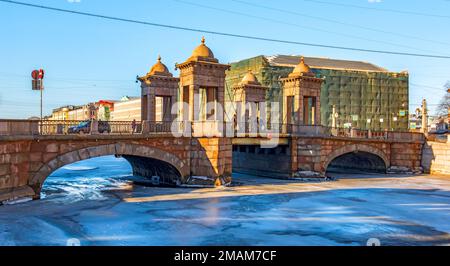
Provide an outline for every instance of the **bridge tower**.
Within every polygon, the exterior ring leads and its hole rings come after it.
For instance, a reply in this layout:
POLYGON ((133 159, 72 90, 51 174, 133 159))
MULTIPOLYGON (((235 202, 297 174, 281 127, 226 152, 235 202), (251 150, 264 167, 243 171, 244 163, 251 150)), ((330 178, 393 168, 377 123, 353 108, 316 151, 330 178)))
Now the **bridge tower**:
POLYGON ((167 67, 161 62, 161 57, 158 56, 157 62, 145 76, 137 78, 141 83, 142 92, 141 95, 142 100, 141 103, 142 121, 159 122, 172 122, 176 116, 171 113, 172 105, 176 103, 179 79, 174 77, 169 71, 167 67))
POLYGON ((286 124, 311 125, 321 125, 320 110, 320 101, 321 87, 323 80, 315 77, 315 75, 311 70, 309 66, 304 62, 304 58, 302 56, 300 63, 295 68, 291 74, 286 78, 281 79, 283 86, 283 123, 286 124))
POLYGON ((190 165, 192 176, 205 176, 214 178, 216 185, 222 183, 231 181, 232 163, 232 145, 231 138, 226 137, 224 125, 225 87, 225 71, 229 69, 230 65, 219 63, 219 60, 215 58, 213 52, 205 44, 205 38, 203 37, 200 45, 195 48, 192 54, 184 63, 176 64, 176 69, 180 69, 179 96, 180 108, 179 110, 180 120, 185 121, 189 121, 193 125, 192 132, 193 139, 192 141, 190 165))
POLYGON ((265 100, 268 87, 262 86, 250 69, 240 83, 233 87, 234 95, 234 102, 236 103, 237 113, 237 120, 239 131, 244 127, 251 133, 257 133, 257 127, 261 124, 265 124, 266 119, 265 100))
POLYGON ((215 58, 213 53, 205 44, 205 38, 203 37, 200 45, 194 49, 192 55, 188 58, 186 62, 180 64, 176 64, 176 68, 180 70, 180 100, 183 105, 181 108, 181 116, 183 121, 206 121, 223 120, 225 101, 225 71, 229 69, 231 65, 222 64, 215 58))

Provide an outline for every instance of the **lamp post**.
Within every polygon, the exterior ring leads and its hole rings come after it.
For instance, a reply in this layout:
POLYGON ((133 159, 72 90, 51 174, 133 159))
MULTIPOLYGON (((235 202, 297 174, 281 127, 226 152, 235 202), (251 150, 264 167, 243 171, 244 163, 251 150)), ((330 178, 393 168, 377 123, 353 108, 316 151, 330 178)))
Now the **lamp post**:
POLYGON ((423 99, 422 104, 422 111, 421 109, 422 117, 422 129, 421 127, 422 133, 427 134, 428 132, 428 126, 427 107, 427 103, 426 99, 423 99))
POLYGON ((395 124, 392 128, 392 131, 394 131, 394 126, 395 126, 398 120, 398 118, 399 117, 395 116, 393 117, 393 121, 395 124))
POLYGON ((338 116, 338 114, 336 112, 336 107, 337 106, 333 105, 332 110, 332 127, 333 129, 336 128, 336 120, 338 116))
POLYGON ((371 117, 370 119, 369 117, 367 120, 366 130, 367 128, 367 136, 368 138, 372 138, 372 134, 370 125, 372 121, 371 117))

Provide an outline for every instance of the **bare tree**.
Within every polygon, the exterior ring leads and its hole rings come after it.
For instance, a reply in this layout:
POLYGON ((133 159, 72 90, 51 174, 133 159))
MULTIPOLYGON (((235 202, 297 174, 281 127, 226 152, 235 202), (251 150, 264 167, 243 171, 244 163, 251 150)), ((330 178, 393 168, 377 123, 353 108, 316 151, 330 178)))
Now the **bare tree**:
POLYGON ((436 110, 436 114, 439 116, 446 116, 448 115, 448 111, 450 107, 450 91, 449 93, 450 87, 450 81, 448 81, 445 86, 445 87, 447 91, 445 95, 441 100, 436 110))

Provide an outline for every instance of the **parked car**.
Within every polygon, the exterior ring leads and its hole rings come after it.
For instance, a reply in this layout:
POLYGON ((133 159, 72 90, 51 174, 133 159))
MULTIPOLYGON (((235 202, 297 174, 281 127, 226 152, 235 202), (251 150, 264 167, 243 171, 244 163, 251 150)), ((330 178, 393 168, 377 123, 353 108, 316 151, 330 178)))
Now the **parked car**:
POLYGON ((110 124, 106 121, 99 121, 98 124, 98 129, 99 133, 111 133, 111 128, 110 124))
POLYGON ((68 133, 71 134, 86 133, 84 134, 90 133, 90 131, 91 121, 84 121, 79 124, 74 126, 69 127, 68 129, 68 133))
MULTIPOLYGON (((91 121, 84 121, 79 124, 75 126, 69 127, 68 132, 70 134, 87 134, 91 132, 91 121)), ((111 132, 111 128, 108 122, 106 121, 98 121, 98 132, 101 133, 109 133, 111 132)))

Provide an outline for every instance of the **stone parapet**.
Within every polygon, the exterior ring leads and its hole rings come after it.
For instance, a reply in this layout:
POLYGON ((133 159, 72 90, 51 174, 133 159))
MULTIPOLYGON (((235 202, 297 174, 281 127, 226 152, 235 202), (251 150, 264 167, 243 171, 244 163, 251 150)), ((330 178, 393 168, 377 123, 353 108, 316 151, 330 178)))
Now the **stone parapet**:
POLYGON ((423 150, 422 163, 425 172, 433 174, 443 174, 450 175, 450 142, 445 143, 433 142, 429 141, 425 143, 423 150))

